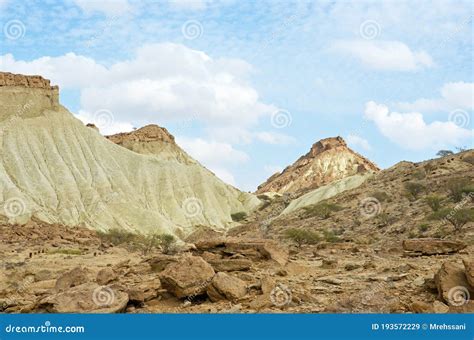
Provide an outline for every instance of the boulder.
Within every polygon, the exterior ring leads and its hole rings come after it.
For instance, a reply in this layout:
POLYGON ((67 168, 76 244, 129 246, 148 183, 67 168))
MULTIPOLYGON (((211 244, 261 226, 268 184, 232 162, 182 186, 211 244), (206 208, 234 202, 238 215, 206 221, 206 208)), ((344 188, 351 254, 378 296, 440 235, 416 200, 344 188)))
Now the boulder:
POLYGON ((107 267, 102 269, 98 272, 96 279, 96 282, 100 285, 106 285, 111 282, 116 280, 117 279, 117 275, 111 268, 107 267))
POLYGON ((234 239, 230 239, 225 244, 225 251, 232 253, 239 253, 247 256, 267 259, 272 260, 283 266, 288 262, 289 253, 288 249, 273 240, 261 239, 250 239, 246 240, 234 239))
POLYGON ((419 254, 427 255, 446 254, 455 253, 465 248, 467 246, 461 242, 445 240, 433 239, 410 239, 403 241, 403 249, 410 252, 421 253, 419 254))
POLYGON ((206 292, 206 289, 212 280, 215 274, 214 270, 211 265, 204 261, 201 257, 193 256, 185 256, 176 262, 169 264, 167 268, 160 274, 161 283, 163 287, 178 298, 182 298, 200 295, 206 292))
POLYGON ((210 300, 214 302, 221 300, 237 301, 239 299, 243 297, 247 294, 247 288, 245 282, 237 278, 222 272, 218 272, 214 277, 211 283, 207 288, 207 294, 210 300))
POLYGON ((474 260, 472 259, 464 259, 463 262, 465 268, 465 272, 466 278, 469 283, 472 286, 470 287, 474 287, 474 260))
POLYGON ((58 278, 56 282, 55 289, 58 292, 66 290, 73 287, 81 285, 88 282, 92 281, 91 275, 90 271, 82 267, 76 267, 70 271, 65 273, 58 278))
POLYGON ((100 286, 96 283, 92 282, 88 282, 74 287, 47 297, 39 301, 34 308, 36 312, 59 313, 116 313, 124 311, 129 300, 128 294, 123 291, 119 288, 114 286, 100 286))
POLYGON ((439 297, 450 306, 458 307, 468 303, 470 298, 474 297, 474 288, 471 287, 468 282, 463 268, 455 262, 446 262, 442 264, 441 268, 435 276, 435 282, 439 293, 439 297))
POLYGON ((209 263, 211 264, 215 271, 227 272, 230 271, 245 271, 250 269, 252 265, 252 261, 245 259, 213 259, 215 260, 210 260, 209 263))

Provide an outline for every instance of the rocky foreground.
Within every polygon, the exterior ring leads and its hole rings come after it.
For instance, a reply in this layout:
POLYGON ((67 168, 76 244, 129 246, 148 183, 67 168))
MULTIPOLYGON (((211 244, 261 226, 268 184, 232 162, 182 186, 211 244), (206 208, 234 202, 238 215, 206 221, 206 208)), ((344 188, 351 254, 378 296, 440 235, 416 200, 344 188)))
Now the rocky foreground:
POLYGON ((192 235, 192 248, 164 252, 158 248, 148 252, 130 250, 126 243, 116 247, 91 230, 30 222, 24 226, 1 226, 0 311, 5 313, 32 312, 66 313, 70 312, 89 313, 149 313, 188 313, 325 312, 348 313, 371 312, 437 312, 474 312, 474 285, 474 245, 460 242, 428 239, 415 239, 407 241, 403 248, 390 249, 350 242, 338 243, 322 242, 316 245, 293 246, 269 239, 225 237, 213 231, 204 229, 192 235))

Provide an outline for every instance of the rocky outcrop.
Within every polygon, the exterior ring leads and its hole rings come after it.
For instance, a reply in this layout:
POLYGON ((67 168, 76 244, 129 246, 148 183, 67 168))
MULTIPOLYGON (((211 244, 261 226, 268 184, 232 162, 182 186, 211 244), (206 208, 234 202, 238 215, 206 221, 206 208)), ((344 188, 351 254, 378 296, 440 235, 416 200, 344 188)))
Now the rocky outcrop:
POLYGON ((433 239, 409 239, 403 241, 403 249, 408 252, 416 254, 425 255, 435 255, 455 253, 465 248, 466 246, 463 242, 445 240, 433 239))
POLYGON ((218 272, 214 277, 211 283, 207 288, 207 294, 210 300, 214 302, 221 300, 237 301, 246 295, 247 289, 245 282, 237 278, 222 272, 218 272))
POLYGON ((440 299, 444 301, 450 306, 459 307, 468 304, 469 300, 474 298, 474 287, 470 285, 466 277, 465 268, 461 265, 459 265, 455 262, 444 262, 435 276, 435 280, 440 299))
POLYGON ((185 256, 178 262, 170 264, 160 275, 161 283, 163 287, 178 298, 182 298, 201 295, 205 293, 208 286, 214 277, 215 273, 211 265, 209 264, 200 257, 194 256, 185 256))
POLYGON ((50 81, 49 80, 37 75, 30 76, 19 74, 15 74, 7 72, 0 72, 0 87, 7 86, 16 86, 30 88, 38 88, 52 90, 57 90, 60 88, 57 86, 51 86, 50 81))
POLYGON ((378 167, 367 159, 350 149, 341 137, 335 137, 321 140, 313 145, 310 151, 280 173, 275 174, 269 178, 266 182, 259 186, 257 192, 259 194, 267 192, 288 193, 294 193, 301 194, 317 188, 337 180, 353 175, 379 171, 378 167))

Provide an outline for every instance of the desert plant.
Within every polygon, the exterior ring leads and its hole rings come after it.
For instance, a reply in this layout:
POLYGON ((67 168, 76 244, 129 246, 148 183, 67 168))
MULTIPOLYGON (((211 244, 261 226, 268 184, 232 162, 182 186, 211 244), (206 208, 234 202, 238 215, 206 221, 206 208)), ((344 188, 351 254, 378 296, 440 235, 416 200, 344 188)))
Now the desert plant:
POLYGON ((432 210, 433 211, 437 211, 440 209, 443 198, 441 196, 433 194, 434 195, 429 195, 425 197, 425 201, 427 204, 432 210))
POLYGON ((415 171, 412 174, 412 175, 415 179, 420 180, 424 179, 426 177, 426 173, 424 169, 419 169, 415 171))
POLYGON ((474 192, 474 186, 472 182, 466 178, 454 178, 449 180, 446 184, 446 188, 448 191, 451 198, 454 202, 460 202, 462 199, 464 194, 468 194, 470 192, 474 192))
POLYGON ((333 231, 329 230, 325 230, 323 231, 324 239, 325 241, 331 243, 335 243, 340 241, 340 239, 333 231))
POLYGON ((430 217, 430 219, 439 220, 443 219, 443 220, 447 221, 452 224, 456 231, 459 231, 466 223, 470 222, 474 222, 474 208, 455 209, 457 208, 449 209, 451 208, 445 208, 433 213, 430 217))
POLYGON ((392 223, 393 221, 387 213, 383 212, 380 212, 376 217, 376 221, 379 226, 384 227, 392 223))
POLYGON ((296 243, 299 247, 304 244, 315 244, 320 243, 321 239, 320 235, 312 231, 307 230, 303 229, 291 228, 285 231, 285 237, 291 240, 296 243))
POLYGON ((444 157, 449 155, 453 155, 454 153, 453 151, 449 150, 440 150, 435 154, 440 157, 444 157))
POLYGON ((405 188, 408 195, 408 197, 410 197, 414 200, 416 200, 418 198, 419 194, 423 192, 425 190, 425 186, 422 184, 418 182, 406 182, 405 184, 405 188))
POLYGON ((239 222, 243 220, 247 217, 247 214, 244 212, 236 212, 238 213, 231 214, 231 217, 234 222, 239 222))
POLYGON ((112 243, 114 246, 126 243, 131 243, 135 240, 136 236, 136 234, 130 233, 130 232, 119 229, 112 229, 106 232, 98 232, 97 234, 101 240, 110 243, 112 243))
POLYGON ((335 204, 324 202, 313 205, 302 207, 305 212, 305 216, 308 217, 317 216, 323 219, 326 219, 330 217, 332 212, 341 210, 343 208, 335 204))
POLYGON ((423 223, 418 226, 419 231, 423 233, 427 231, 429 229, 430 225, 427 223, 423 223))
POLYGON ((375 198, 376 199, 380 202, 390 201, 390 197, 386 192, 382 191, 375 191, 377 192, 372 192, 370 196, 375 198))

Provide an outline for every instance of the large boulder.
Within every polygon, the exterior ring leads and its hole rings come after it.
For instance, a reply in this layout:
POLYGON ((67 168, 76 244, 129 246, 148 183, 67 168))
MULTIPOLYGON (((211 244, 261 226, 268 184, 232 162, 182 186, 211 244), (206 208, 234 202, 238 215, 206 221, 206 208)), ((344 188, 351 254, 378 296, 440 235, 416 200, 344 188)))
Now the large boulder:
POLYGON ((59 292, 64 291, 70 288, 92 281, 91 273, 88 269, 81 267, 76 267, 70 271, 65 273, 58 278, 55 286, 55 290, 59 292))
POLYGON ((97 275, 96 280, 99 285, 106 285, 113 281, 117 280, 117 275, 112 268, 108 267, 107 267, 100 270, 97 275))
POLYGON ((214 302, 221 300, 225 300, 236 301, 244 297, 247 293, 247 288, 245 282, 237 278, 222 272, 218 272, 214 277, 211 283, 207 288, 207 294, 210 300, 214 302))
POLYGON ((465 248, 467 246, 461 242, 445 240, 433 239, 409 239, 403 241, 403 246, 404 250, 411 252, 419 253, 424 255, 428 255, 445 254, 455 253, 465 248))
POLYGON ((288 261, 289 254, 288 249, 273 240, 261 239, 249 239, 245 240, 237 239, 231 239, 226 241, 225 246, 225 251, 232 253, 239 253, 249 257, 258 257, 263 258, 269 260, 273 260, 280 265, 285 265, 288 261))
POLYGON ((463 262, 465 268, 465 272, 466 278, 469 283, 473 288, 474 286, 474 260, 472 259, 464 259, 463 262))
POLYGON ((250 269, 252 265, 252 261, 245 259, 213 259, 208 261, 216 271, 228 272, 231 271, 245 271, 250 269))
POLYGON ((200 257, 194 256, 186 256, 174 263, 169 264, 167 268, 160 274, 161 283, 164 288, 179 298, 183 298, 191 296, 197 296, 205 293, 207 287, 213 279, 215 272, 211 265, 209 264, 200 257))
POLYGON ((440 299, 444 300, 450 306, 458 307, 467 304, 470 299, 474 297, 474 288, 469 285, 463 267, 454 262, 446 262, 442 264, 441 268, 435 276, 435 280, 440 299))
POLYGON ((100 286, 93 282, 89 282, 74 287, 62 292, 57 293, 47 297, 39 301, 34 310, 38 312, 57 313, 116 313, 124 311, 129 301, 128 294, 123 291, 117 286, 100 286))

